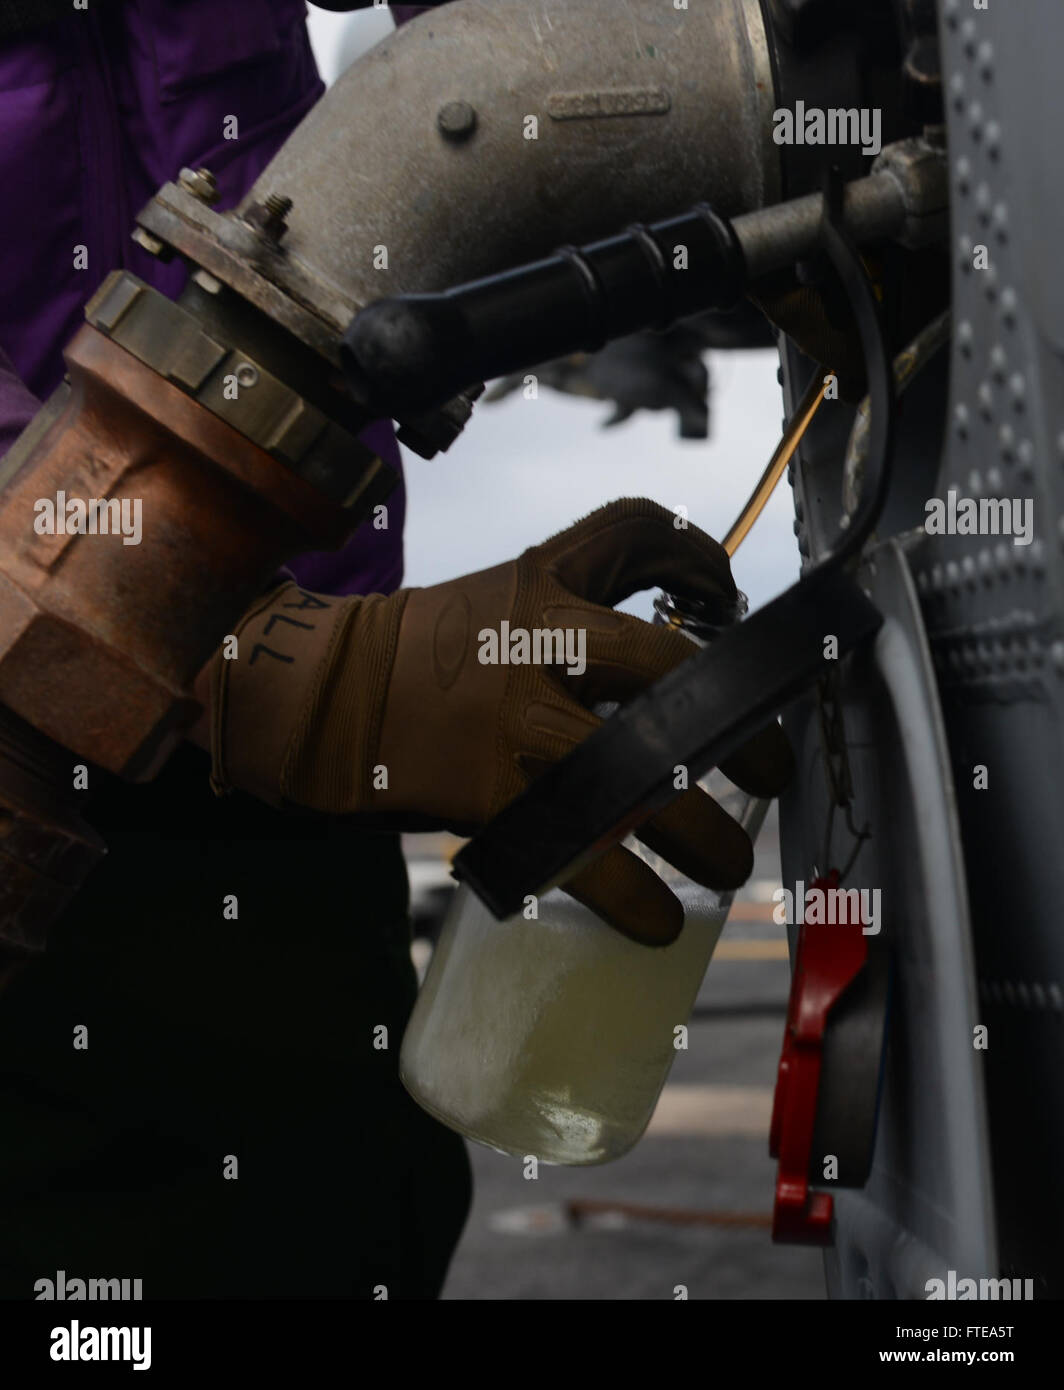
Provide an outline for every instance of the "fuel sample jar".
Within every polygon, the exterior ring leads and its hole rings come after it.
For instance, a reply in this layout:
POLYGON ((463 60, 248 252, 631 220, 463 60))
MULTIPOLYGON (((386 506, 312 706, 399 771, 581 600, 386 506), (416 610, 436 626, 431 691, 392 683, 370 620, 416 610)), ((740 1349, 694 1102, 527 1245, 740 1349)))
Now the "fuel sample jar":
MULTIPOLYGON (((458 887, 401 1046, 400 1076, 411 1096, 429 1113, 464 1136, 503 1152, 555 1164, 580 1165, 608 1162, 630 1150, 645 1131, 682 1041, 701 983, 730 909, 733 893, 708 890, 689 882, 632 837, 624 843, 665 879, 684 907, 684 925, 674 944, 651 948, 623 936, 559 889, 541 896, 532 916, 517 915, 499 923, 465 883, 458 887)), ((656 622, 668 622, 701 646, 746 612, 746 601, 719 613, 665 594, 655 599, 656 622)), ((746 794, 715 769, 698 783, 755 839, 769 803, 746 794)), ((595 711, 606 717, 616 706, 599 707, 595 711)))

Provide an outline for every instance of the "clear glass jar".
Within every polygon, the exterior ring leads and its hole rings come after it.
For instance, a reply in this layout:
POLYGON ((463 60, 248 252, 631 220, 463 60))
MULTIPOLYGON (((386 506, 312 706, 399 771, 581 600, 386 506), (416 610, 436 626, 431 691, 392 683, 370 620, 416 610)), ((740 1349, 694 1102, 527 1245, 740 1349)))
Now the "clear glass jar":
MULTIPOLYGON (((501 1151, 556 1164, 604 1163, 629 1151, 645 1131, 676 1054, 733 897, 693 885, 631 836, 625 843, 663 877, 685 906, 685 923, 677 940, 668 947, 648 947, 627 939, 559 889, 540 898, 536 919, 518 915, 499 923, 466 884, 458 888, 401 1046, 400 1073, 407 1090, 426 1111, 467 1137, 501 1151)), ((755 839, 769 803, 745 794, 715 769, 699 782, 755 839)), ((663 594, 656 602, 658 621, 670 621, 701 645, 724 624, 663 594)))

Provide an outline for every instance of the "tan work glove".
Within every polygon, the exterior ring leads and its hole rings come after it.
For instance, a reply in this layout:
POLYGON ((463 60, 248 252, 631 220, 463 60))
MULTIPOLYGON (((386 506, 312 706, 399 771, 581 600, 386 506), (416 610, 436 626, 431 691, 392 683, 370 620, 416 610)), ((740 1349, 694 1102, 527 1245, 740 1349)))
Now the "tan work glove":
MULTIPOLYGON (((368 817, 379 827, 414 829, 444 827, 465 835, 486 823, 550 763, 563 757, 602 723, 588 708, 601 700, 624 702, 693 654, 692 644, 677 632, 612 610, 632 593, 658 585, 690 599, 735 601, 736 591, 723 547, 693 526, 677 529, 674 514, 645 499, 613 502, 511 562, 429 588, 344 598, 310 594, 289 583, 266 596, 241 620, 238 659, 215 658, 212 676, 212 756, 216 791, 239 786, 273 804, 368 817), (534 632, 559 629, 569 633, 569 652, 539 650, 552 664, 489 663, 498 654, 523 655, 513 643, 523 631, 535 656, 534 632)), ((717 890, 738 887, 752 871, 752 846, 744 830, 699 788, 682 793, 636 833, 646 845, 695 881, 717 890)), ((682 905, 645 862, 617 845, 569 880, 565 889, 627 936, 652 944, 668 944, 683 927, 682 905)), ((783 732, 773 723, 722 768, 744 791, 775 796, 789 780, 793 762, 783 732)))

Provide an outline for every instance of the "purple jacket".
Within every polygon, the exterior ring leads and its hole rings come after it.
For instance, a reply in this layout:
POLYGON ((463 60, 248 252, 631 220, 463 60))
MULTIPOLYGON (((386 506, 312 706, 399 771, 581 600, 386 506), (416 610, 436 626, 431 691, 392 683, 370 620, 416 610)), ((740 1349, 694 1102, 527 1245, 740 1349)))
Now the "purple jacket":
MULTIPOLYGON (((308 41, 302 0, 127 0, 77 10, 46 28, 0 46, 0 182, 5 210, 0 257, 0 456, 63 377, 62 349, 83 321, 83 306, 109 271, 122 266, 173 298, 179 293, 187 273, 178 261, 164 265, 131 241, 134 214, 183 166, 211 168, 219 181, 219 208, 233 207, 324 90, 308 41), (235 114, 240 138, 223 138, 223 121, 235 114), (75 246, 87 247, 88 269, 74 269, 75 246)), ((341 550, 301 556, 289 565, 304 586, 329 593, 390 592, 402 582, 405 493, 402 482, 389 500, 389 530, 363 525, 341 550)), ((399 472, 402 468, 390 421, 371 425, 362 438, 399 472)))

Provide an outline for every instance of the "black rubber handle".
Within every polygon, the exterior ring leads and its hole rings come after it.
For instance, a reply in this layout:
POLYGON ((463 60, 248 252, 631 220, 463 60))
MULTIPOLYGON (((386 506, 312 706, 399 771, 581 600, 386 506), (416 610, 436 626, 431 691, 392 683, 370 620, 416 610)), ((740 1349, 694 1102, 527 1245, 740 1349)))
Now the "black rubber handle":
POLYGON ((736 627, 728 630, 614 715, 562 761, 551 766, 461 851, 454 861, 454 875, 469 884, 499 920, 521 909, 528 894, 541 894, 570 876, 675 797, 675 767, 686 766, 690 783, 730 755, 827 668, 824 638, 834 635, 840 657, 876 632, 883 621, 880 613, 851 577, 834 566, 814 572, 736 627))
POLYGON ((648 226, 634 225, 620 235, 580 248, 563 248, 549 258, 435 294, 407 295, 376 301, 352 318, 340 348, 346 379, 358 402, 374 413, 400 418, 406 413, 436 408, 470 386, 577 351, 595 351, 607 342, 648 327, 665 327, 681 318, 710 308, 732 308, 746 287, 745 261, 731 225, 702 204, 684 215, 648 226))

